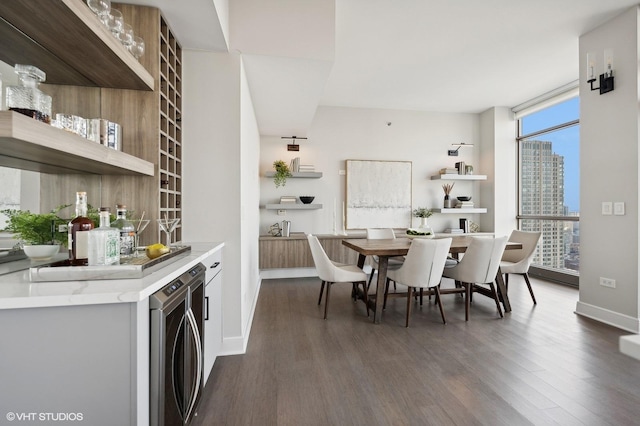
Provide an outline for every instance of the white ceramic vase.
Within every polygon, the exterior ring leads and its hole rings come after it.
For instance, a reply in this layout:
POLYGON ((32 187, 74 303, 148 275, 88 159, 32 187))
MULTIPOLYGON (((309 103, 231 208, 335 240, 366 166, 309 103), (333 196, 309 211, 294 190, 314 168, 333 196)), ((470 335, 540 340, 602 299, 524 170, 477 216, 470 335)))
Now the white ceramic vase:
POLYGON ((420 217, 420 225, 418 229, 421 233, 429 234, 433 236, 433 231, 429 225, 428 224, 428 218, 424 217, 420 217))

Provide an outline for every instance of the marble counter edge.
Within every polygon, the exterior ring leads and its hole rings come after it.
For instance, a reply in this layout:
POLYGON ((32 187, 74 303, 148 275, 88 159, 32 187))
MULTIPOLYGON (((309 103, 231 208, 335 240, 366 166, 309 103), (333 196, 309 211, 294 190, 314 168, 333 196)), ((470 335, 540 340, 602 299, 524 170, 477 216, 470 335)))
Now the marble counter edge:
POLYGON ((0 277, 0 309, 13 309, 120 303, 134 303, 144 300, 163 286, 179 276, 188 269, 223 247, 224 242, 213 242, 211 243, 185 243, 193 247, 190 252, 174 262, 140 279, 94 280, 86 281, 42 282, 30 282, 28 270, 17 272, 0 277))

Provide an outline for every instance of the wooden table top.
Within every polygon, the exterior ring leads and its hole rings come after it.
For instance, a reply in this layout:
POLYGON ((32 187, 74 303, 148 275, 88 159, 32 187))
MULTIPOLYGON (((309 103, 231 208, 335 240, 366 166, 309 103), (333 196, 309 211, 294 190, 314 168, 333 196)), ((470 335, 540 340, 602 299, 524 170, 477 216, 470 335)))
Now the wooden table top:
MULTIPOLYGON (((343 239, 342 244, 364 255, 391 256, 399 256, 406 255, 410 246, 411 238, 397 238, 395 239, 343 239)), ((471 241, 472 236, 452 236, 452 242, 450 250, 451 253, 464 253, 471 241)), ((505 250, 522 249, 522 244, 514 242, 508 242, 505 250)))

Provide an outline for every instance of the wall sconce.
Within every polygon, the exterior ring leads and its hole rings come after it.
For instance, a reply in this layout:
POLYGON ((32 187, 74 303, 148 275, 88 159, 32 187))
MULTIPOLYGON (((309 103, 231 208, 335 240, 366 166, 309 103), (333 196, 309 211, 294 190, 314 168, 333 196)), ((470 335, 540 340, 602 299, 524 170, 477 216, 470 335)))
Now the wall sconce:
POLYGON ((290 136, 292 137, 281 137, 281 139, 289 139, 293 140, 293 143, 287 145, 287 151, 299 151, 300 146, 296 144, 296 140, 302 139, 303 140, 308 140, 306 139, 308 138, 304 137, 290 136))
POLYGON ((458 156, 458 152, 461 147, 473 147, 473 144, 459 143, 455 143, 451 145, 453 146, 457 146, 458 147, 454 150, 450 149, 449 151, 448 149, 448 156, 458 156))
POLYGON ((596 81, 595 72, 595 67, 596 57, 595 53, 587 53, 587 73, 588 79, 587 81, 590 85, 591 90, 599 90, 601 95, 614 90, 613 61, 613 51, 607 48, 604 52, 605 72, 599 76, 599 87, 594 87, 594 82, 596 81))

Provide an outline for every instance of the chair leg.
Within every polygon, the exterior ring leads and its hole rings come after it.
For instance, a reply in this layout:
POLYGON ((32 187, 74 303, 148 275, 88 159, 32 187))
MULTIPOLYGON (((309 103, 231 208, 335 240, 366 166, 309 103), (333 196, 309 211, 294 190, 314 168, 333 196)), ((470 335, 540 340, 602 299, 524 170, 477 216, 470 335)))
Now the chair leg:
POLYGON ((327 318, 328 308, 330 296, 330 291, 332 283, 331 282, 327 282, 326 294, 325 305, 324 319, 326 320, 327 318))
POLYGON ((374 275, 375 274, 375 270, 373 267, 372 269, 367 286, 367 290, 369 289, 374 275))
MULTIPOLYGON (((387 278, 385 286, 384 298, 383 303, 383 310, 386 309, 387 297, 389 288, 389 284, 390 280, 391 279, 387 278)), ((377 301, 376 302, 377 304, 377 301)))
POLYGON ((438 304, 443 322, 445 324, 446 324, 446 320, 444 311, 441 299, 439 290, 439 286, 436 286, 432 288, 434 288, 436 296, 435 296, 437 304, 438 304))
POLYGON ((530 294, 534 304, 537 304, 531 285, 528 275, 528 273, 525 273, 521 275, 523 275, 526 283, 528 287, 530 294))
POLYGON ((409 328, 409 322, 411 307, 411 297, 413 288, 412 287, 408 287, 406 309, 406 320, 405 327, 409 328))
POLYGON ((369 317, 369 313, 368 296, 368 286, 366 282, 362 281, 363 291, 363 299, 366 307, 367 317, 369 317))
POLYGON ((321 286, 320 293, 318 301, 318 305, 322 304, 321 303, 322 298, 324 290, 325 285, 325 281, 322 281, 321 286))
POLYGON ((499 299, 494 282, 489 283, 492 294, 497 307, 498 312, 501 318, 503 318, 503 315, 499 299))
POLYGON ((503 274, 505 275, 504 279, 505 285, 505 287, 508 291, 509 281, 509 274, 507 273, 508 274, 503 274))
MULTIPOLYGON (((423 290, 425 289, 421 288, 420 289, 420 306, 424 305, 423 304, 423 290)), ((429 292, 429 296, 430 298, 430 294, 429 292)))
POLYGON ((462 283, 462 284, 465 288, 465 321, 469 320, 470 303, 471 295, 471 288, 472 284, 468 283, 462 283))

